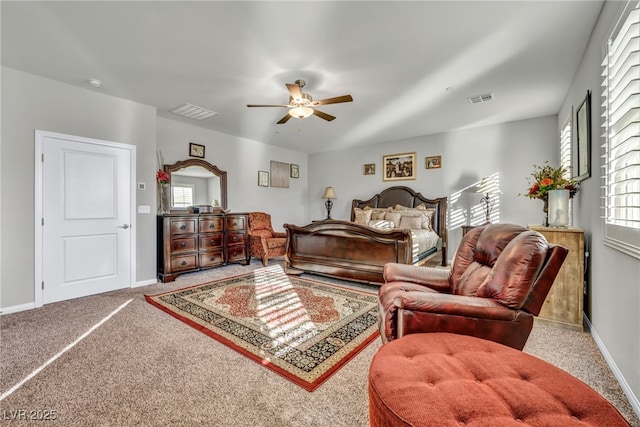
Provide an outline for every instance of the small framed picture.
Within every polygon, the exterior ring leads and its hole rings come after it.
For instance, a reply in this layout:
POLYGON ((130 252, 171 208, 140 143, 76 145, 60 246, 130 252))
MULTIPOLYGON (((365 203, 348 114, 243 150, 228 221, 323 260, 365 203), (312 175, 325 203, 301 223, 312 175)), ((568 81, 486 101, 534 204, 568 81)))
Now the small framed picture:
POLYGON ((299 178, 299 166, 295 164, 290 164, 290 177, 293 178, 299 178))
POLYGON ((205 156, 205 147, 206 146, 193 143, 190 143, 189 148, 189 154, 191 157, 204 158, 205 156))
POLYGON ((372 164, 365 164, 364 167, 364 175, 375 175, 376 171, 376 164, 374 163, 372 164))
POLYGON ((258 171, 258 186, 268 187, 269 185, 269 172, 265 171, 258 171))
POLYGON ((416 152, 412 153, 403 153, 383 156, 383 168, 384 166, 383 177, 383 181, 408 180, 416 179, 416 152))
POLYGON ((441 168, 441 163, 442 159, 441 156, 429 156, 427 157, 426 158, 426 169, 441 168))

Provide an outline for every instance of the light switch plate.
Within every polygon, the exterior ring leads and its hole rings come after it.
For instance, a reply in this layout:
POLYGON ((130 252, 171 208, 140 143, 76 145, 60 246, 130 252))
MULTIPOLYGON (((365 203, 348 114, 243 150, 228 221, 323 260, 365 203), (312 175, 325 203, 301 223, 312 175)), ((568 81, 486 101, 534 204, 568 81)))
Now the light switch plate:
POLYGON ((150 213, 150 206, 148 205, 142 205, 138 206, 138 213, 144 214, 145 213, 150 213))
POLYGON ((137 185, 137 189, 141 191, 147 190, 146 189, 146 183, 142 182, 139 182, 137 185))

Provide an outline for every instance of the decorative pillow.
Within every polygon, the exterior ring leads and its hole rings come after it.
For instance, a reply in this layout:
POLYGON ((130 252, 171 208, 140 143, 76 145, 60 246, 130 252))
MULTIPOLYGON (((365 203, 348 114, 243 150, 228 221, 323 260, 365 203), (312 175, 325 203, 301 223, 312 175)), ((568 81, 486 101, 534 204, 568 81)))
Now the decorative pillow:
POLYGON ((431 208, 425 210, 423 215, 422 218, 422 229, 431 230, 433 230, 432 223, 432 218, 435 212, 435 209, 431 208))
POLYGON ((367 224, 372 228, 388 231, 393 229, 394 225, 392 221, 380 220, 372 220, 367 224))
POLYGON ((370 210, 365 210, 358 208, 354 208, 354 215, 355 213, 354 221, 357 225, 358 224, 367 226, 368 224, 371 219, 372 211, 370 210))
POLYGON ((423 221, 421 217, 417 216, 401 216, 398 228, 403 229, 413 229, 413 230, 422 228, 422 223, 423 221))
POLYGON ((385 213, 385 220, 393 222, 394 225, 393 228, 399 228, 400 220, 402 215, 400 212, 394 211, 389 211, 385 213))
POLYGON ((409 209, 426 210, 427 210, 427 207, 423 204, 421 204, 413 208, 402 206, 404 205, 396 204, 393 209, 400 209, 404 210, 409 209))
POLYGON ((385 213, 390 209, 386 208, 372 208, 367 206, 362 210, 369 212, 371 212, 371 216, 370 218, 374 220, 384 220, 385 213))

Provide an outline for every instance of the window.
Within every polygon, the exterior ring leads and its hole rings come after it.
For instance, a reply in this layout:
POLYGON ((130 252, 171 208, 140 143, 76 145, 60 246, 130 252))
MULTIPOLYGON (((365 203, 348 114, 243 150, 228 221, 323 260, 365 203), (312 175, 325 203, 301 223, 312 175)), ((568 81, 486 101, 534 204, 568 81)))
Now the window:
POLYGON ((604 129, 602 150, 603 174, 604 243, 640 259, 640 3, 635 1, 626 3, 620 19, 607 41, 603 63, 602 85, 604 129))
POLYGON ((572 123, 571 119, 573 112, 571 111, 568 116, 564 123, 560 133, 560 166, 566 169, 569 173, 569 178, 574 175, 572 172, 572 148, 571 144, 572 140, 572 123))
POLYGON ((188 207, 193 205, 193 192, 194 188, 190 185, 186 185, 174 184, 172 187, 172 207, 188 207))

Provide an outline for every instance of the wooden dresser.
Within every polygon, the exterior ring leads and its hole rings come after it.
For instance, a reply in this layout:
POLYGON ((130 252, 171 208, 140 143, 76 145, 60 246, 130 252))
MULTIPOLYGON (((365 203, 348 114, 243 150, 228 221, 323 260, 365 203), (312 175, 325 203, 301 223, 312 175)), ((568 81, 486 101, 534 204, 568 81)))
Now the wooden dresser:
POLYGON ((163 282, 173 281, 180 274, 217 267, 230 263, 239 263, 247 265, 250 260, 248 244, 249 240, 247 235, 248 217, 246 213, 220 213, 216 214, 170 214, 157 217, 157 267, 159 280, 163 282))
POLYGON ((541 321, 574 330, 583 331, 584 261, 584 231, 576 228, 560 228, 546 227, 539 225, 529 225, 530 229, 540 232, 546 238, 549 243, 560 244, 570 250, 557 276, 538 317, 541 321))

